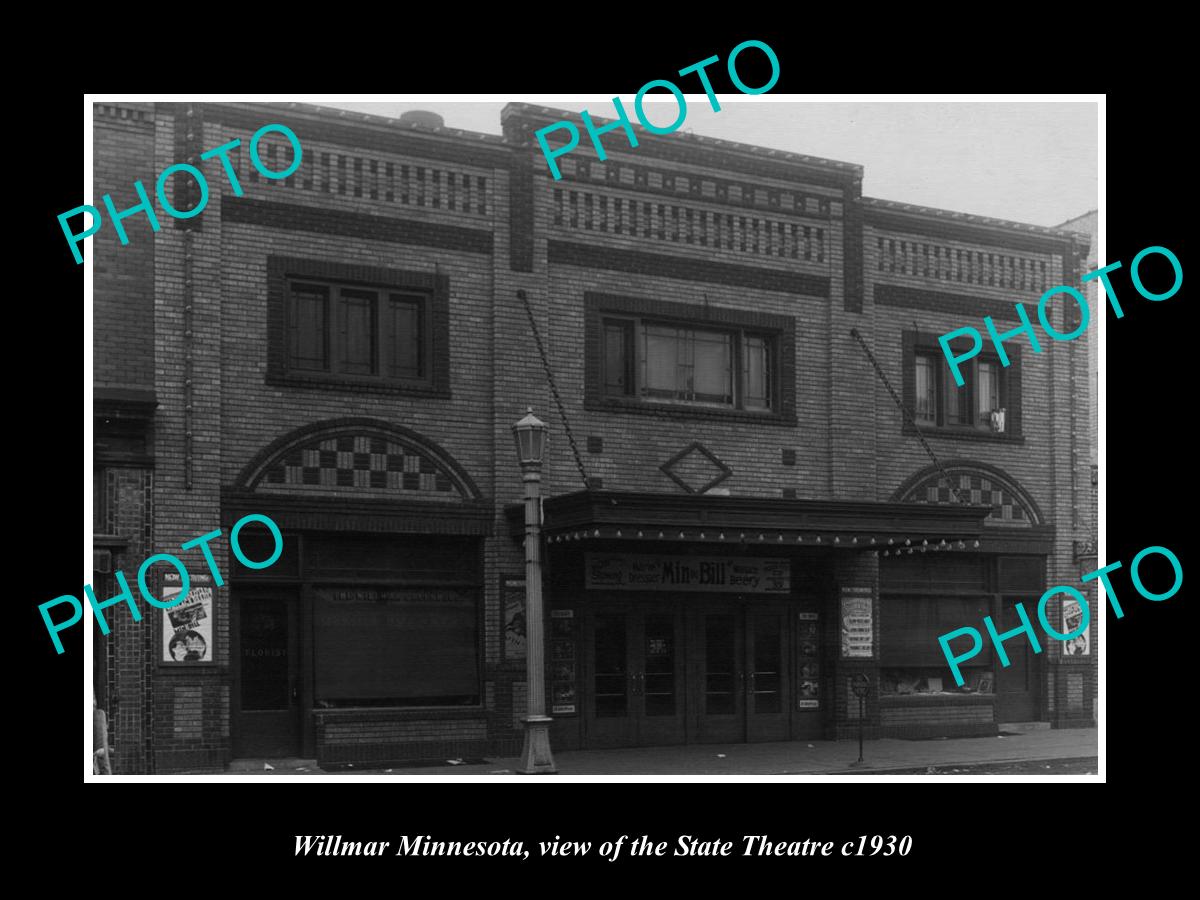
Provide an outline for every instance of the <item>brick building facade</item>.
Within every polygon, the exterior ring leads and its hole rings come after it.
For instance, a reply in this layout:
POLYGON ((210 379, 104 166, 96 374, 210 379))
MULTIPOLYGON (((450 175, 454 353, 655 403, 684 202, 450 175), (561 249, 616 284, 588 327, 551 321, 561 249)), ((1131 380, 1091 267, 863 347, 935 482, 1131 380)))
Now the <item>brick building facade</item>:
MULTIPOLYGON (((1081 342, 1056 344, 1036 356, 1015 339, 1007 369, 983 353, 962 392, 949 391, 935 336, 983 317, 1015 323, 1012 301, 1034 303, 1048 286, 1076 283, 1086 242, 1072 233, 863 198, 861 167, 693 136, 640 134, 636 151, 606 138, 607 161, 582 147, 561 159, 563 180, 551 179, 532 132, 569 114, 518 103, 504 108, 502 137, 446 129, 427 117, 397 121, 297 104, 124 104, 95 107, 95 185, 122 209, 136 203, 131 184, 232 140, 240 197, 211 160, 206 211, 152 231, 141 214, 127 219, 128 247, 104 229, 95 238, 96 593, 146 558, 254 512, 269 515, 285 534, 283 556, 264 571, 237 564, 224 537, 213 545, 226 583, 213 586, 202 658, 175 661, 160 610, 138 623, 114 608, 112 636, 97 639, 96 679, 123 773, 220 768, 237 756, 304 756, 328 764, 516 753, 525 701, 520 481, 509 427, 531 406, 553 427, 545 474, 547 687, 557 748, 842 736, 859 725, 849 679, 868 675, 868 733, 896 736, 994 734, 1002 722, 1091 723, 1097 655, 1094 624, 1085 656, 1050 641, 1039 656, 1010 640, 1011 667, 1001 667, 989 647, 967 667, 965 690, 955 690, 935 636, 991 614, 1003 625, 1017 599, 1033 605, 1047 586, 1077 581, 1076 542, 1090 541, 1086 359, 1081 342), (271 122, 288 125, 304 147, 301 167, 281 181, 260 177, 248 157, 250 135, 271 122), (579 454, 568 441, 530 328, 535 321, 579 454), (872 365, 872 357, 919 424, 904 417, 872 365)), ((291 148, 277 133, 260 144, 267 169, 285 170, 291 148)), ((187 179, 173 184, 175 206, 189 209, 187 179)), ((245 549, 266 536, 246 528, 245 549)))

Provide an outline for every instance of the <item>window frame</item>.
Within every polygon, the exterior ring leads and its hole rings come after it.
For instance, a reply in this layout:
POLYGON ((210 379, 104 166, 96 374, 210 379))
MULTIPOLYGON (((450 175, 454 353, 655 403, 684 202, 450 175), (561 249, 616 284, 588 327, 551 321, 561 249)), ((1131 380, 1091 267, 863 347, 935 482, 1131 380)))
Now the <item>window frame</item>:
MULTIPOLYGON (((777 396, 777 336, 768 332, 743 328, 722 328, 688 322, 669 321, 654 317, 635 317, 603 315, 605 345, 603 381, 605 397, 641 401, 649 404, 694 407, 705 409, 742 411, 769 415, 775 412, 774 406, 777 396), (649 363, 647 328, 665 328, 688 334, 693 342, 697 335, 720 336, 727 339, 728 355, 728 402, 695 398, 695 387, 691 398, 665 396, 665 389, 650 387, 647 371, 649 363), (768 406, 758 407, 749 405, 747 390, 748 373, 747 342, 752 339, 763 340, 768 360, 765 372, 768 406), (613 331, 621 331, 623 339, 623 354, 620 391, 614 391, 610 364, 608 338, 613 331)), ((674 392, 679 393, 678 383, 674 392)))
POLYGON ((343 388, 364 391, 444 398, 449 397, 449 279, 445 275, 273 256, 268 258, 268 359, 267 384, 343 388), (292 362, 293 326, 293 288, 302 285, 323 288, 326 293, 324 320, 324 369, 298 367, 292 362), (342 292, 374 292, 371 315, 373 338, 372 373, 342 371, 346 360, 344 327, 347 309, 342 292), (417 348, 421 364, 421 377, 391 375, 395 357, 390 310, 391 302, 417 302, 420 333, 417 348))
POLYGON ((585 407, 685 418, 735 419, 773 424, 795 425, 794 318, 786 316, 588 292, 585 296, 585 407), (727 335, 731 343, 730 382, 733 402, 727 403, 645 396, 645 327, 658 326, 727 335), (747 339, 762 338, 767 349, 767 367, 770 408, 747 406, 747 339), (612 378, 609 339, 616 330, 624 334, 623 389, 614 389, 619 379, 612 378))
MULTIPOLYGON (((1002 366, 994 348, 986 347, 976 356, 959 365, 965 381, 961 387, 956 384, 948 362, 935 334, 906 331, 903 335, 903 379, 905 404, 917 427, 926 433, 948 437, 1023 443, 1021 407, 1021 347, 1005 347, 1010 359, 1009 367, 1002 366), (1005 432, 992 432, 990 420, 982 417, 978 408, 979 396, 978 385, 980 361, 995 366, 997 406, 1006 411, 1005 432), (921 359, 931 360, 934 368, 934 415, 933 419, 917 418, 917 361, 921 359), (951 422, 948 399, 953 390, 967 411, 967 422, 951 422)), ((958 354, 970 348, 961 338, 959 344, 951 342, 951 349, 958 354)), ((907 416, 903 418, 902 429, 906 433, 913 433, 917 430, 907 416)))

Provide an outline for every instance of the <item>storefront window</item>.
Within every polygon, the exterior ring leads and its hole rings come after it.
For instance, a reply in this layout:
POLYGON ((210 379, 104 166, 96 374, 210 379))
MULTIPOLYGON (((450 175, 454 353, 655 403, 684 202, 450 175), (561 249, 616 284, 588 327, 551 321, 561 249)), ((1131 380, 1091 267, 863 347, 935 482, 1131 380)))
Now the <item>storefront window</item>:
POLYGON ((945 667, 912 667, 886 668, 881 671, 881 693, 885 695, 925 695, 975 693, 988 694, 993 693, 993 673, 989 662, 983 667, 962 667, 964 685, 957 687, 954 680, 945 667))
POLYGON ((475 705, 480 702, 477 642, 478 591, 471 589, 431 588, 381 588, 356 586, 318 588, 314 597, 315 705, 318 709, 354 706, 422 706, 475 705))
POLYGON ((883 596, 881 600, 881 693, 900 695, 975 692, 992 693, 992 661, 986 652, 961 663, 965 684, 957 686, 937 638, 990 614, 990 598, 982 596, 883 596))

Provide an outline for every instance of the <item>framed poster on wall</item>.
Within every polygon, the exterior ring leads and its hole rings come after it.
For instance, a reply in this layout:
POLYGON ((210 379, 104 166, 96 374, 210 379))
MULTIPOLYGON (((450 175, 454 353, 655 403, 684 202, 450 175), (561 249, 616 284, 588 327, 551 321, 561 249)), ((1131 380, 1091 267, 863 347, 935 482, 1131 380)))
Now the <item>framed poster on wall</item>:
POLYGON ((576 634, 576 619, 573 609, 552 609, 550 613, 550 633, 551 655, 550 665, 551 685, 551 715, 575 715, 577 711, 576 681, 577 677, 575 648, 576 634))
MULTIPOLYGON (((215 664, 214 619, 214 591, 211 574, 189 573, 189 591, 185 598, 172 607, 161 610, 161 633, 160 664, 190 666, 215 664)), ((178 572, 167 572, 162 575, 160 599, 164 602, 178 601, 181 588, 181 579, 178 572)))
POLYGON ((500 601, 503 626, 501 646, 503 658, 506 662, 524 661, 526 657, 526 580, 520 576, 502 576, 500 582, 500 601))
POLYGON ((798 633, 799 638, 797 650, 798 656, 797 709, 816 709, 820 707, 819 614, 814 612, 799 612, 798 633))
MULTIPOLYGON (((1083 611, 1078 601, 1072 598, 1064 598, 1062 605, 1062 625, 1061 634, 1070 634, 1078 630, 1083 618, 1083 611)), ((1077 636, 1061 642, 1064 656, 1087 656, 1091 655, 1089 628, 1077 636)))
POLYGON ((868 658, 873 656, 873 589, 868 587, 841 587, 841 655, 845 658, 868 658))

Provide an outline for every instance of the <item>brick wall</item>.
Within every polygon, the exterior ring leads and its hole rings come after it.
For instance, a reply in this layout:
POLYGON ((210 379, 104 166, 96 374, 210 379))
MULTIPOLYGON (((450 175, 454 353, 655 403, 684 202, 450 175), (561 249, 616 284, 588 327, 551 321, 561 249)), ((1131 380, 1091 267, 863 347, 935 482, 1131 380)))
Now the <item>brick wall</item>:
MULTIPOLYGON (((614 202, 638 196, 631 187, 558 185, 544 170, 534 172, 535 224, 546 240, 534 242, 539 263, 548 242, 578 244, 637 255, 619 261, 620 269, 598 267, 579 254, 557 253, 558 262, 543 263, 549 304, 539 323, 572 427, 581 443, 589 436, 603 437, 603 451, 585 456, 589 476, 602 478, 605 489, 672 492, 680 490, 658 467, 697 439, 733 470, 722 486, 734 494, 780 498, 788 488, 801 497, 827 496, 829 446, 820 436, 828 432, 828 379, 829 343, 826 317, 832 298, 811 293, 823 281, 840 305, 840 258, 836 249, 840 203, 822 218, 818 212, 786 223, 823 231, 825 242, 820 261, 779 256, 784 246, 763 227, 758 231, 758 254, 752 229, 738 231, 732 249, 718 245, 714 226, 701 233, 697 212, 753 220, 744 209, 731 211, 710 197, 690 195, 674 204, 652 195, 651 237, 646 239, 644 214, 634 234, 628 217, 617 220, 614 202), (585 294, 591 292, 686 305, 696 310, 726 310, 787 316, 793 320, 796 364, 796 426, 761 425, 716 416, 614 412, 585 408, 584 326, 585 294), (590 220, 584 205, 573 228, 569 202, 565 214, 560 214, 558 196, 564 192, 592 199, 590 220), (702 281, 695 273, 703 261, 739 268, 712 272, 702 281), (669 211, 680 205, 696 213, 678 219, 669 211), (783 465, 782 450, 795 451, 795 465, 783 465), (814 284, 796 280, 797 269, 814 277, 814 284), (793 277, 785 285, 774 277, 783 271, 793 277), (599 211, 602 199, 609 211, 605 220, 599 211)), ((557 414, 546 488, 549 495, 583 488, 557 414)), ((529 347, 528 326, 517 319, 513 340, 497 344, 515 366, 529 347)), ((640 158, 610 153, 610 158, 624 173, 640 158)), ((834 191, 812 186, 814 195, 834 196, 834 191)), ((695 168, 673 165, 670 169, 694 174, 695 168)), ((578 159, 595 158, 583 151, 578 159)))
MULTIPOLYGON (((152 199, 159 170, 153 154, 153 104, 139 103, 94 105, 93 158, 94 201, 104 218, 101 230, 82 244, 81 253, 94 253, 93 336, 94 358, 93 378, 95 387, 131 387, 154 388, 153 318, 154 235, 146 215, 138 213, 122 221, 130 243, 123 247, 100 199, 106 193, 110 194, 118 212, 139 203, 133 183, 140 180, 152 199)), ((82 228, 79 217, 71 222, 76 232, 82 228)))
MULTIPOLYGON (((531 333, 523 292, 540 333, 588 474, 608 489, 672 493, 682 490, 658 466, 699 440, 732 471, 721 486, 735 496, 886 500, 929 461, 915 436, 902 434, 900 414, 849 330, 859 330, 897 390, 902 382, 902 330, 940 333, 980 321, 984 304, 1035 303, 1043 283, 1057 284, 1074 274, 1053 241, 1022 235, 1015 250, 952 222, 923 222, 915 232, 884 224, 858 196, 862 171, 695 148, 676 151, 671 140, 653 140, 601 163, 583 145, 565 159, 564 180, 555 183, 508 120, 509 145, 302 111, 206 104, 193 110, 142 107, 137 117, 97 117, 97 186, 125 187, 180 160, 182 127, 204 148, 241 138, 234 165, 246 194, 237 198, 217 165, 205 163, 212 193, 198 229, 180 229, 170 220, 154 235, 142 215, 129 220, 131 245, 117 248, 110 230, 97 236, 97 383, 153 386, 159 401, 155 422, 154 529, 132 555, 177 551, 180 543, 229 522, 220 494, 268 444, 300 429, 345 416, 381 420, 413 431, 451 455, 495 507, 494 534, 484 540, 483 709, 452 721, 430 717, 318 717, 320 753, 344 762, 400 754, 461 755, 519 740, 525 688, 523 668, 502 661, 499 576, 523 571, 522 547, 509 536, 502 509, 522 496, 510 426, 531 406, 552 428, 543 486, 548 497, 584 487, 531 333), (713 310, 786 317, 793 322, 795 422, 605 410, 586 402, 585 295, 594 292, 713 310), (268 379, 268 260, 275 256, 420 273, 449 279, 450 396, 354 391, 268 379), (300 135, 306 157, 297 173, 282 182, 253 177, 245 144, 257 126, 284 120, 300 135), (874 299, 878 286, 954 294, 963 307, 900 307, 874 299), (967 251, 1012 259, 999 283, 953 273, 967 251), (894 270, 894 241, 930 246, 932 262, 894 270)), ((1081 344, 1045 341, 1043 354, 1023 353, 1023 444, 932 436, 939 457, 976 460, 1002 469, 1033 497, 1055 529, 1048 583, 1071 583, 1077 576, 1071 542, 1086 532, 1085 422, 1072 408, 1087 375, 1081 344)), ((157 669, 158 611, 119 635, 110 665, 129 669, 121 691, 145 698, 140 713, 125 705, 115 719, 132 747, 152 735, 155 759, 127 764, 166 769, 217 766, 230 756, 230 600, 228 587, 216 589, 216 668, 170 671, 157 669)), ((1047 703, 1074 715, 1094 680, 1095 654, 1074 680, 1047 675, 1047 703)), ((822 708, 837 734, 849 726, 842 668, 829 668, 822 708)), ((875 585, 878 560, 863 553, 839 562, 838 578, 875 585)), ((876 702, 867 713, 872 726, 910 727, 911 712, 882 713, 876 702)), ((933 718, 947 727, 977 726, 972 710, 933 718)), ((283 168, 288 150, 277 140, 263 151, 273 169, 283 168)), ((224 538, 213 547, 226 575, 229 546, 224 538)))

